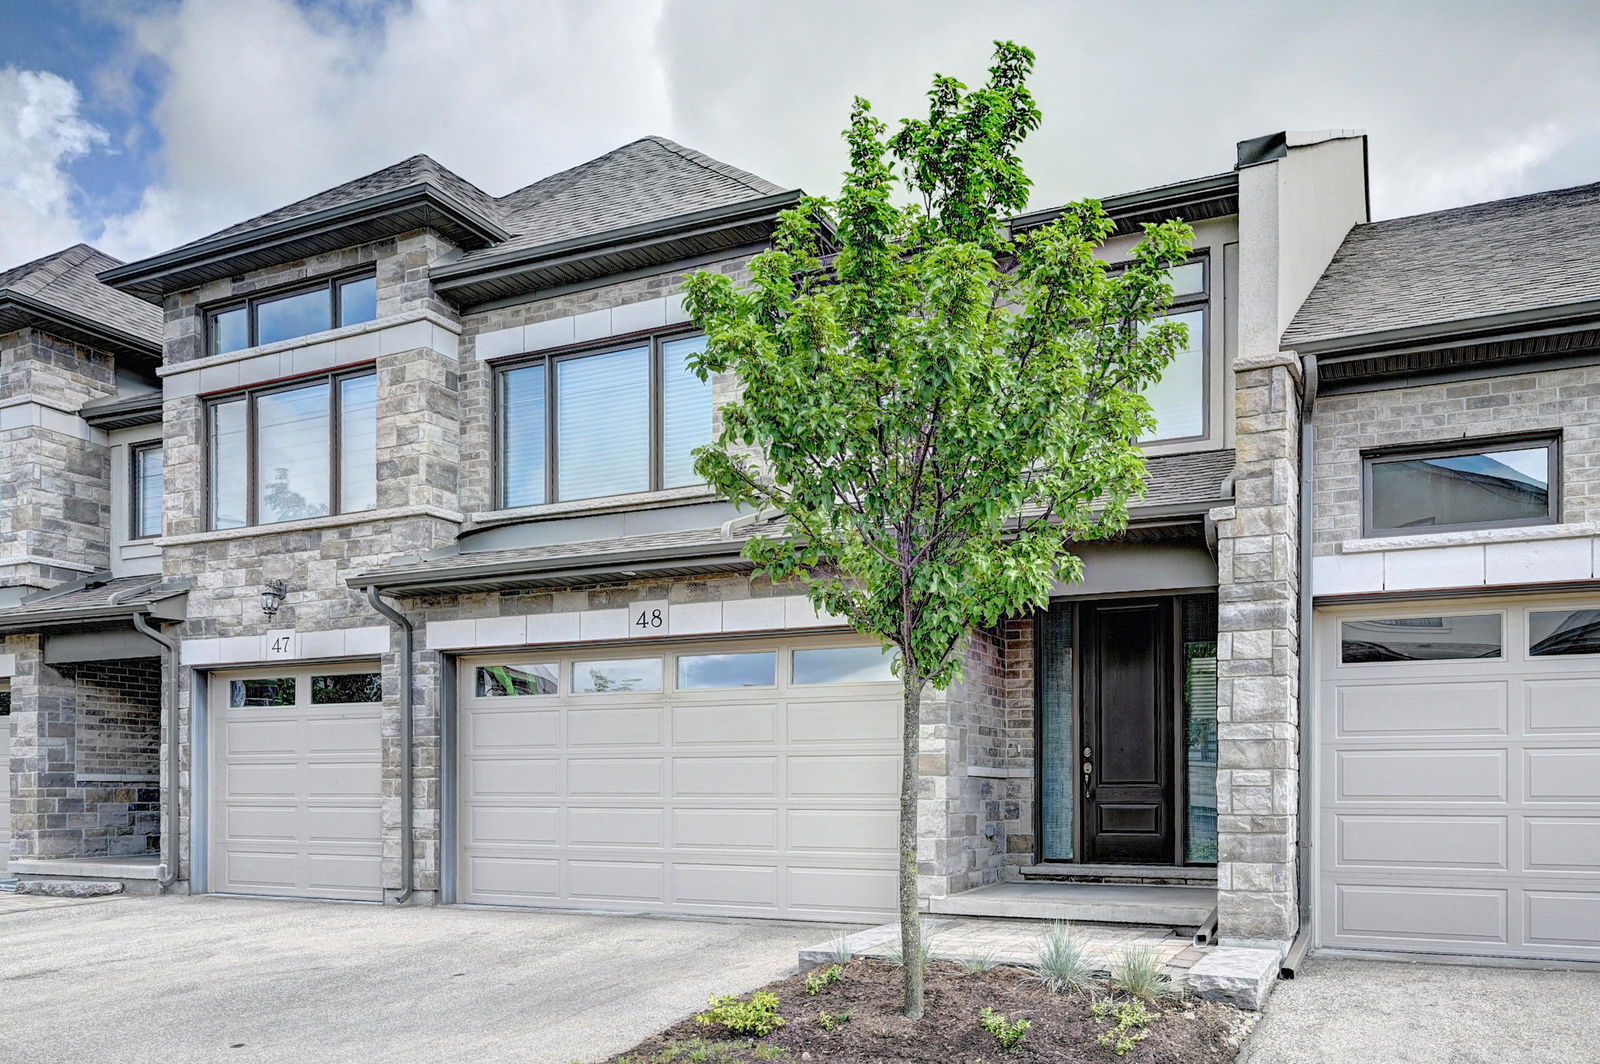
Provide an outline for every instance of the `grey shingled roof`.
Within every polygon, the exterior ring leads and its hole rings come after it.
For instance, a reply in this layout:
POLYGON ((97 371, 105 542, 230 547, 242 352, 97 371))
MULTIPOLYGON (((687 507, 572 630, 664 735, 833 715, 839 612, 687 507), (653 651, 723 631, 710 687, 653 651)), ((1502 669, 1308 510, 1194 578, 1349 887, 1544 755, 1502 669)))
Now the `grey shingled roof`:
POLYGON ((503 225, 516 235, 493 248, 467 254, 462 261, 531 249, 543 245, 769 196, 786 190, 776 184, 654 134, 642 138, 568 170, 547 177, 496 200, 503 225))
POLYGON ((1534 311, 1600 299, 1600 187, 1600 183, 1357 226, 1351 230, 1282 338, 1286 348, 1426 326, 1439 326, 1509 313, 1534 311))
POLYGON ((0 631, 28 630, 30 626, 43 626, 111 621, 136 612, 146 612, 154 604, 186 594, 189 585, 182 581, 169 582, 158 576, 111 577, 109 573, 102 572, 62 586, 35 593, 16 606, 0 609, 0 631))
POLYGON ((659 136, 648 136, 495 199, 424 153, 218 231, 173 250, 179 251, 417 184, 431 184, 514 235, 510 239, 466 257, 497 255, 766 196, 785 190, 771 182, 659 136))
POLYGON ((0 273, 0 299, 9 293, 37 302, 68 318, 80 319, 122 335, 138 343, 160 345, 162 340, 162 320, 159 308, 104 284, 97 279, 98 273, 123 263, 89 245, 81 243, 0 273))
POLYGON ((186 243, 172 250, 179 251, 335 207, 358 202, 371 196, 424 184, 431 185, 493 222, 500 218, 494 198, 425 154, 417 154, 389 166, 186 243))

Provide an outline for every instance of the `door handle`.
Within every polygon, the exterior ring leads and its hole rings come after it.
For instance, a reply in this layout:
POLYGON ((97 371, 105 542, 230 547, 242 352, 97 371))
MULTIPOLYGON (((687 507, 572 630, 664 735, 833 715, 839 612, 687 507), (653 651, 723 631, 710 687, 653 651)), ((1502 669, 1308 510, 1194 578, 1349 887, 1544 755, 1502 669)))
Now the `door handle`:
POLYGON ((1082 770, 1084 789, 1086 799, 1092 799, 1094 791, 1092 780, 1093 771, 1092 760, 1092 749, 1086 746, 1083 750, 1082 770))

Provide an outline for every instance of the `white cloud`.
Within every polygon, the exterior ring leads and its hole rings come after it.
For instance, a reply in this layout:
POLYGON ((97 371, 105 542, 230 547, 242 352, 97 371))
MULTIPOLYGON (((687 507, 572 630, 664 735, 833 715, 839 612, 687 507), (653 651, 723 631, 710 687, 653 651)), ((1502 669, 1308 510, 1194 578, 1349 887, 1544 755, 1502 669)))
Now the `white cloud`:
POLYGON ((0 268, 25 262, 82 240, 83 226, 73 203, 74 186, 66 170, 69 163, 108 141, 106 132, 79 115, 80 96, 75 84, 52 73, 0 67, 0 222, 0 268))
POLYGON ((652 54, 657 4, 612 0, 576 5, 555 0, 423 0, 348 22, 286 0, 185 0, 127 18, 136 57, 157 67, 162 90, 151 120, 161 140, 162 175, 132 213, 108 221, 102 242, 115 254, 151 254, 418 153, 426 152, 492 193, 501 194, 650 132, 662 132, 667 114, 661 75, 652 54))

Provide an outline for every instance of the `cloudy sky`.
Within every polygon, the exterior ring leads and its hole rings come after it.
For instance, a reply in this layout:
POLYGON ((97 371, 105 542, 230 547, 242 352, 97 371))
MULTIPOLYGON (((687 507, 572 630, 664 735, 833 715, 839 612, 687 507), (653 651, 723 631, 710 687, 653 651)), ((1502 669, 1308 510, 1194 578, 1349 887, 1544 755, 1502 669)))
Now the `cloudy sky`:
POLYGON ((0 268, 84 239, 126 259, 146 255, 423 151, 497 196, 647 133, 661 133, 787 185, 828 192, 843 161, 839 133, 852 95, 866 95, 886 118, 914 112, 934 71, 979 81, 994 37, 1017 39, 1040 54, 1034 86, 1046 118, 1027 150, 1036 207, 1227 170, 1237 140, 1282 129, 1360 128, 1370 133, 1374 212, 1384 218, 1600 179, 1600 4, 1592 0, 1300 0, 1052 0, 0 0, 0 268))

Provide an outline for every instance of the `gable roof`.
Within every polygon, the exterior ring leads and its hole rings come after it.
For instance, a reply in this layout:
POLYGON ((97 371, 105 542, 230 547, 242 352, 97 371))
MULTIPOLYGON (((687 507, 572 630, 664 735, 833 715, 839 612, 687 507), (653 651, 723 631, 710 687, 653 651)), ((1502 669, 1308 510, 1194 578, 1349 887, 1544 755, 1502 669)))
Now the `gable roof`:
POLYGON ((604 243, 607 233, 623 239, 642 228, 765 203, 777 197, 798 198, 771 182, 659 136, 647 136, 496 199, 425 154, 421 154, 234 225, 145 260, 106 272, 105 281, 148 299, 213 279, 429 224, 468 251, 459 261, 434 272, 437 279, 457 279, 456 288, 471 288, 459 279, 543 257, 549 250, 569 251, 575 243, 604 243))
POLYGON ((1306 352, 1427 335, 1487 328, 1517 320, 1555 318, 1600 299, 1600 183, 1361 225, 1352 229, 1282 337, 1282 345, 1306 352))
POLYGON ((162 338, 162 317, 158 308, 98 281, 98 274, 123 263, 87 244, 80 243, 0 273, 0 334, 35 326, 71 341, 116 352, 158 357, 162 338))

